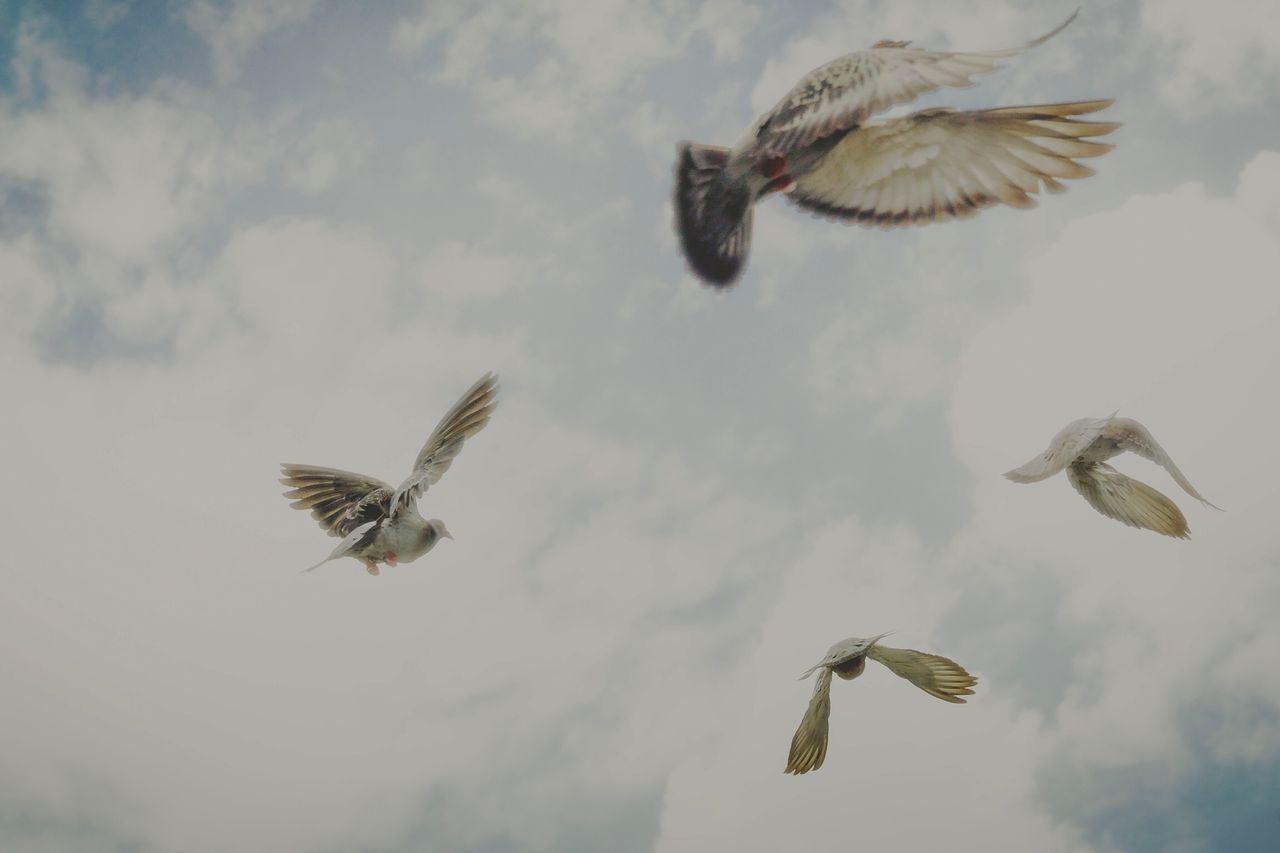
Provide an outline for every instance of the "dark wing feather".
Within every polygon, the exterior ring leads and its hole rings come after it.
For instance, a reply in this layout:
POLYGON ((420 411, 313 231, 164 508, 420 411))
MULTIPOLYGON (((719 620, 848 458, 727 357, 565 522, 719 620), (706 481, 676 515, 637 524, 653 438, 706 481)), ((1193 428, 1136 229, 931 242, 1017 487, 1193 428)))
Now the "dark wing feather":
POLYGON ((497 376, 491 372, 486 374, 472 386, 444 416, 428 438, 415 461, 413 471, 397 488, 391 498, 391 514, 416 501, 417 497, 431 485, 435 484, 449 468, 466 440, 486 426, 496 405, 497 376))
POLYGON ((300 509, 310 510, 311 514, 331 536, 345 537, 362 524, 382 519, 387 515, 392 491, 391 485, 376 478, 332 468, 282 463, 283 476, 279 482, 292 487, 284 496, 293 499, 291 506, 300 509))

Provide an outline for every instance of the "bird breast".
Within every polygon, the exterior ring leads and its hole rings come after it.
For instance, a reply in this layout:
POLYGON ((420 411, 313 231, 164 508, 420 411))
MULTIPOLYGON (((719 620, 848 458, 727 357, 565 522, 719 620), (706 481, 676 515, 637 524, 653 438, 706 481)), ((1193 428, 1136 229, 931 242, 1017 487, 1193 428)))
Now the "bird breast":
POLYGON ((378 551, 367 555, 375 559, 384 558, 387 553, 394 553, 399 562, 409 562, 428 552, 435 543, 436 537, 430 535, 426 521, 414 513, 402 511, 390 525, 386 526, 369 551, 378 551))
POLYGON ((847 680, 851 680, 862 674, 865 668, 865 663, 866 659, 865 655, 858 655, 858 656, 842 662, 831 667, 832 671, 841 678, 847 680))

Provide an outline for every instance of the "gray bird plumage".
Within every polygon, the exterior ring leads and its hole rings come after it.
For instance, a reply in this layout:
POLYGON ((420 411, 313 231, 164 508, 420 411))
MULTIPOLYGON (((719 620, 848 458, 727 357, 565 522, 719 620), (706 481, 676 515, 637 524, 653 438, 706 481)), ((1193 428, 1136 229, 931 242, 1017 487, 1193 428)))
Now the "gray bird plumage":
POLYGON ((420 451, 409 476, 395 489, 377 478, 332 468, 283 463, 281 483, 292 487, 284 496, 293 499, 291 506, 308 511, 330 535, 344 538, 325 560, 303 571, 310 571, 327 562, 348 556, 362 560, 370 574, 378 575, 380 562, 391 566, 412 561, 430 551, 441 538, 453 538, 440 519, 424 519, 416 509, 417 498, 447 471, 467 439, 485 427, 496 405, 497 376, 489 372, 475 383, 443 417, 420 451))

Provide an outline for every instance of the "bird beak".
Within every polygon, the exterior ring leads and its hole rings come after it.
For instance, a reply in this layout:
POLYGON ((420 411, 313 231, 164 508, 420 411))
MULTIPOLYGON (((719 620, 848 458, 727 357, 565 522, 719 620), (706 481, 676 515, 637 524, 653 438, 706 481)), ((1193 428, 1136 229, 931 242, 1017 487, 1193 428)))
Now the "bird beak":
POLYGON ((442 537, 447 538, 454 541, 454 536, 447 530, 442 533, 442 537))
POLYGON ((880 634, 873 638, 868 642, 866 647, 870 648, 876 644, 883 638, 893 633, 892 631, 880 634))

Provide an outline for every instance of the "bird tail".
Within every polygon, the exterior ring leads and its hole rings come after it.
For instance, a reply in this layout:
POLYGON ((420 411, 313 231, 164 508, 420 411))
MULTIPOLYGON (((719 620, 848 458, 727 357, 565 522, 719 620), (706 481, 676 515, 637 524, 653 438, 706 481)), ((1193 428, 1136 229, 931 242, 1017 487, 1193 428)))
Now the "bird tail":
POLYGON ((717 287, 726 287, 732 284, 742 271, 749 251, 752 223, 753 200, 750 188, 745 181, 732 181, 726 171, 730 148, 685 142, 680 145, 676 174, 675 210, 677 230, 685 256, 694 272, 706 282, 717 287))
POLYGON ((311 566, 300 571, 300 573, 305 573, 310 572, 335 559, 332 555, 311 566))

